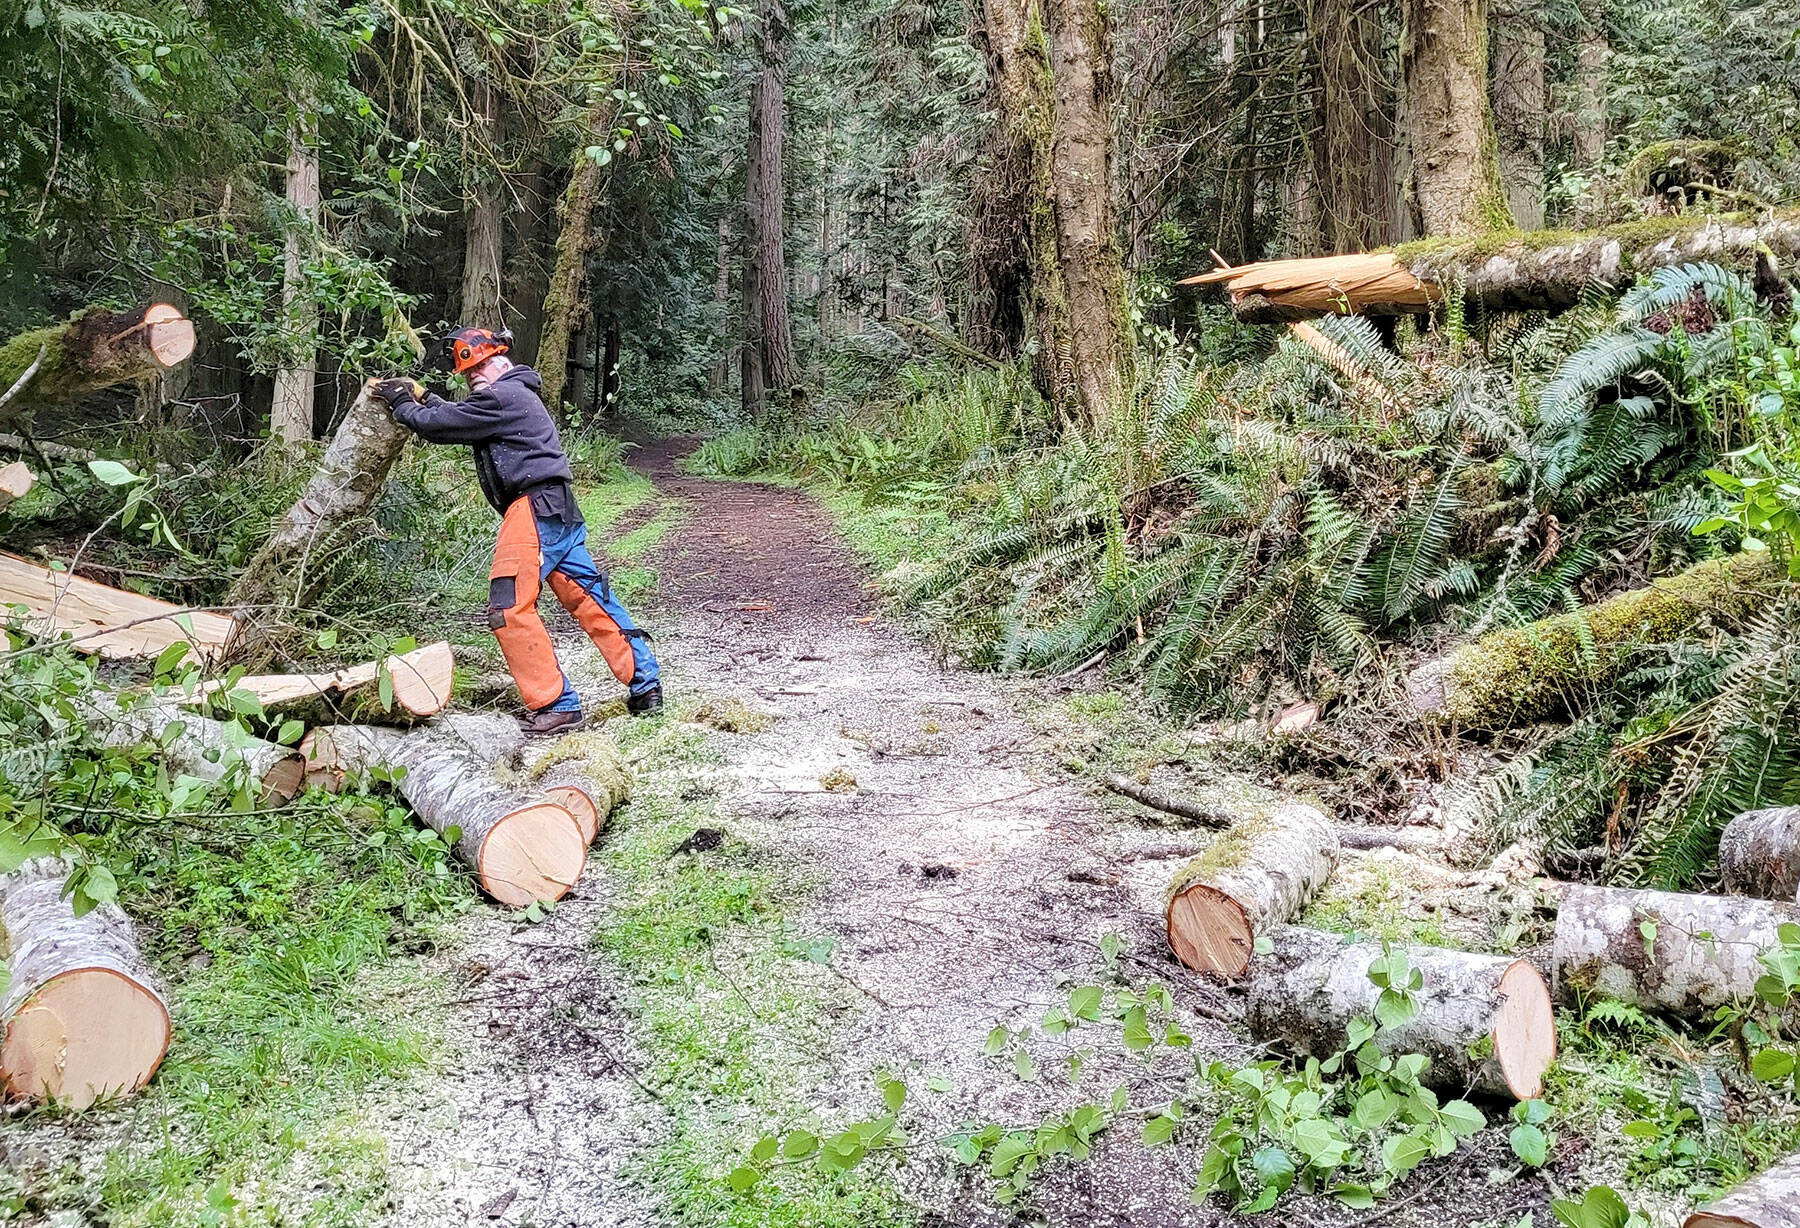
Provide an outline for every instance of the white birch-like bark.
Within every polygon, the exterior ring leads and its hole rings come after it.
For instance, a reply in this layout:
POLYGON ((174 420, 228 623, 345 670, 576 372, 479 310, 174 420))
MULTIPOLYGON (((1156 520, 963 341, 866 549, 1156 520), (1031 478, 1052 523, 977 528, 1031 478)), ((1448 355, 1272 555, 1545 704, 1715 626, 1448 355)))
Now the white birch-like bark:
POLYGON ((1730 821, 1720 836, 1719 859, 1723 886, 1731 893, 1785 901, 1800 899, 1800 807, 1781 807, 1747 812, 1730 821))
POLYGON ((1764 970, 1757 957, 1776 944, 1781 923, 1800 923, 1800 906, 1748 898, 1576 885, 1564 890, 1554 932, 1552 964, 1555 987, 1560 997, 1576 992, 1596 994, 1686 1018, 1699 1018, 1721 1005, 1748 1000, 1764 970))
MULTIPOLYGON (((1542 1092, 1542 1077, 1555 1055, 1555 1028, 1550 996, 1537 969, 1522 959, 1420 946, 1404 948, 1411 964, 1423 973, 1424 986, 1415 992, 1418 1010, 1411 1022, 1379 1033, 1375 1042, 1388 1054, 1422 1053, 1431 1061, 1421 1078, 1434 1085, 1530 1099, 1542 1092)), ((1349 1024, 1360 1017, 1372 1019, 1381 989, 1368 979, 1369 966, 1384 953, 1379 943, 1347 943, 1340 935, 1290 925, 1272 933, 1273 950, 1251 962, 1245 1020, 1256 1036, 1284 1042, 1299 1053, 1324 1057, 1345 1048, 1349 1024)))
POLYGON ((173 771, 213 783, 225 781, 239 763, 259 788, 261 807, 276 808, 287 804, 301 791, 304 781, 304 757, 294 748, 251 736, 235 725, 184 711, 176 697, 170 697, 126 710, 108 698, 98 700, 100 736, 104 746, 121 749, 141 745, 158 745, 163 762, 173 771), (164 731, 178 721, 181 731, 163 746, 164 731))
POLYGON ((1683 1222, 1683 1228, 1800 1228, 1800 1154, 1796 1154, 1740 1185, 1721 1198, 1689 1215, 1683 1222))
POLYGON ((1249 965, 1256 935, 1297 915, 1305 903, 1328 879, 1339 855, 1338 836, 1331 823, 1313 806, 1288 802, 1236 824, 1177 873, 1168 891, 1165 916, 1168 938, 1179 959, 1190 968, 1236 977, 1249 965))
POLYGON ((0 878, 0 925, 4 925, 11 982, 0 1005, 5 1037, 0 1046, 0 1071, 11 1095, 82 1110, 98 1099, 134 1092, 149 1080, 166 1052, 170 1031, 168 1011, 140 954, 131 921, 115 904, 102 904, 78 918, 62 891, 68 868, 57 858, 39 858, 0 878))

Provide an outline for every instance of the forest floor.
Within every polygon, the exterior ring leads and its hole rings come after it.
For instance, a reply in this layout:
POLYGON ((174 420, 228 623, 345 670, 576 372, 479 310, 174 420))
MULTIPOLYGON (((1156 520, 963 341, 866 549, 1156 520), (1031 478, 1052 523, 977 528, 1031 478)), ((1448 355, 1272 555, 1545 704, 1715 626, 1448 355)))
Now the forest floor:
MULTIPOLYGON (((1160 931, 1161 888, 1203 840, 1101 798, 1070 768, 1069 727, 1112 701, 1072 681, 1027 683, 943 667, 914 639, 877 615, 866 574, 810 496, 781 486, 701 480, 682 472, 680 440, 642 447, 632 461, 656 486, 620 514, 609 535, 656 569, 657 599, 642 613, 664 665, 672 720, 606 722, 637 766, 639 792, 604 838, 597 864, 568 900, 536 926, 478 909, 437 956, 446 1058, 367 1112, 368 1127, 388 1138, 397 1224, 628 1225, 666 1224, 1190 1225, 1231 1220, 1221 1202, 1190 1200, 1206 1137, 1200 1120, 1154 1151, 1138 1140, 1145 1120, 1193 1086, 1198 1063, 1264 1057, 1217 1021, 1222 996, 1172 961, 1160 931), (985 1124, 1033 1130, 1089 1104, 1106 1123, 1085 1162, 1051 1157, 1013 1207, 1001 1205, 986 1167, 957 1164, 950 1147, 985 1124), (811 1161, 774 1164, 755 1188, 736 1195, 723 1182, 761 1136, 801 1129, 823 1136, 882 1116, 886 1080, 908 1087, 896 1126, 905 1138, 841 1177, 811 1161), (1151 1011, 1152 1043, 1134 1052, 1111 1019, 1048 1035, 1039 1024, 1081 985, 1138 994, 1157 982, 1173 991, 1173 1011, 1151 1011)), ((1283 1204, 1291 1223, 1511 1224, 1530 1208, 1546 1219, 1547 1183, 1517 1171, 1499 1123, 1446 1160, 1427 1162, 1395 1197, 1368 1213, 1312 1198, 1283 1204)), ((565 636, 561 648, 584 693, 611 698, 617 689, 585 642, 565 636)), ((1348 875, 1379 912, 1405 913, 1385 873, 1348 875)))

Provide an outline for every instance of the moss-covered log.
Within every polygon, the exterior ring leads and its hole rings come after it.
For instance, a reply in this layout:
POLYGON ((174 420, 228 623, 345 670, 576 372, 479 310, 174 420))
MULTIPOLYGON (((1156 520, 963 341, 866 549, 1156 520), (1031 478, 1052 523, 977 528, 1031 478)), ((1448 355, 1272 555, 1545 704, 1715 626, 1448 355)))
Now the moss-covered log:
POLYGON ((1329 877, 1338 857, 1338 838, 1330 822, 1314 807, 1291 802, 1249 817, 1218 837, 1206 851, 1178 870, 1167 892, 1165 915, 1168 941, 1182 963, 1193 969, 1235 978, 1251 963, 1255 937, 1272 926, 1289 921, 1329 877))
POLYGON ((1762 607, 1769 593, 1785 581, 1785 574, 1765 554, 1746 553, 1700 563, 1682 573, 1618 595, 1584 609, 1489 634, 1414 669, 1406 684, 1414 710, 1463 728, 1497 729, 1514 727, 1566 709, 1578 694, 1612 678, 1636 646, 1677 640, 1708 616, 1729 623, 1744 619, 1762 607))
POLYGON ((1691 1214, 1683 1222, 1683 1228, 1800 1228, 1800 1154, 1796 1154, 1743 1183, 1718 1200, 1691 1214))
POLYGON ((1787 901, 1800 899, 1800 807, 1781 807, 1748 812, 1740 815, 1725 827, 1720 839, 1719 858, 1722 884, 1728 892, 1787 901))
POLYGON ((34 408, 69 403, 95 390, 133 381, 177 366, 192 354, 195 343, 194 325, 175 308, 161 303, 133 311, 117 312, 104 308, 89 308, 63 322, 20 333, 0 345, 0 391, 10 389, 29 371, 30 377, 9 402, 0 405, 0 425, 25 419, 34 408))
MULTIPOLYGON (((1408 1023, 1380 1032, 1375 1041, 1388 1054, 1421 1053, 1431 1060, 1421 1078, 1430 1085, 1525 1099, 1536 1097, 1557 1049, 1552 1004, 1541 974, 1527 960, 1413 945, 1404 950, 1411 964, 1423 974, 1423 986, 1414 993, 1418 1011, 1408 1023)), ((1381 989, 1368 978, 1369 967, 1384 954, 1382 943, 1349 943, 1340 935, 1289 925, 1272 933, 1272 950, 1252 960, 1244 1019, 1256 1036, 1285 1043, 1298 1053, 1324 1057, 1346 1047, 1349 1025, 1355 1020, 1372 1018, 1381 989)))
POLYGON ((1260 262, 1190 278, 1182 284, 1225 283, 1240 321, 1264 324, 1288 323, 1330 314, 1400 314, 1428 312, 1441 302, 1449 287, 1460 287, 1469 302, 1490 310, 1555 310, 1573 306, 1587 287, 1618 291, 1653 269, 1697 261, 1710 261, 1751 269, 1760 256, 1789 267, 1800 258, 1800 210, 1769 214, 1693 215, 1651 218, 1589 232, 1545 231, 1495 233, 1473 238, 1426 239, 1385 252, 1260 262))
POLYGON ((1552 950, 1553 979, 1559 995, 1595 994, 1687 1019, 1705 1018, 1715 1007, 1749 1000, 1764 969, 1758 957, 1777 943, 1779 926, 1800 921, 1800 906, 1748 898, 1573 885, 1565 890, 1558 911, 1552 950))

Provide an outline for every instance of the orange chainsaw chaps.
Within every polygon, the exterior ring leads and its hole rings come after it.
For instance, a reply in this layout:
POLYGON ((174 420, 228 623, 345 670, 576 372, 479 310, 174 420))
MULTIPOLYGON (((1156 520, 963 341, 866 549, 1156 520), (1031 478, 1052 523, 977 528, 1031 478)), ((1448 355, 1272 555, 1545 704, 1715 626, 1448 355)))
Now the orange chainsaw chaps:
POLYGON ((635 674, 635 661, 631 646, 618 624, 599 604, 592 595, 564 573, 554 570, 548 578, 552 589, 559 601, 575 618, 599 650, 616 679, 623 684, 629 685, 635 674))
POLYGON ((551 640, 535 607, 540 589, 541 549, 529 498, 517 499, 504 515, 491 566, 488 620, 525 706, 533 711, 549 706, 561 696, 565 683, 551 640))

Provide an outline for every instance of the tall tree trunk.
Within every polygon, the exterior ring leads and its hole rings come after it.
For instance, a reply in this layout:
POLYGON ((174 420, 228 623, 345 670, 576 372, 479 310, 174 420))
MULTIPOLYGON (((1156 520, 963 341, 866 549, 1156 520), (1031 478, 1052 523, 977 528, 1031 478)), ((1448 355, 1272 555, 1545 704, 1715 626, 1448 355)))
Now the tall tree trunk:
POLYGON ((1240 162, 1236 208, 1238 263, 1246 263, 1260 259, 1261 247, 1256 228, 1255 205, 1258 190, 1257 149, 1259 95, 1255 82, 1262 44, 1262 0, 1253 0, 1244 9, 1242 48, 1238 47, 1235 32, 1233 38, 1233 60, 1239 72, 1246 74, 1250 82, 1248 99, 1244 105, 1243 136, 1239 153, 1240 162))
MULTIPOLYGON (((544 302, 542 333, 537 365, 543 383, 542 398, 560 423, 567 375, 570 339, 581 329, 590 308, 582 294, 587 263, 596 243, 594 214, 599 202, 603 164, 582 149, 576 152, 573 171, 558 208, 560 226, 555 257, 544 302)), ((604 97, 591 109, 586 127, 591 139, 599 143, 609 131, 612 99, 604 97)))
MULTIPOLYGON (((988 64, 988 102, 997 119, 987 137, 984 172, 976 177, 971 211, 967 340, 975 348, 1005 362, 1024 348, 1034 297, 1047 288, 1036 284, 1037 266, 1054 267, 1040 255, 1053 246, 1048 207, 1041 191, 1046 175, 1050 101, 1046 68, 1030 38, 1029 0, 983 0, 983 27, 977 35, 988 64)), ((1033 375, 1041 393, 1052 394, 1051 365, 1045 358, 1064 349, 1044 331, 1054 318, 1040 311, 1037 315, 1039 352, 1033 375)))
MULTIPOLYGON (((750 116, 746 171, 747 252, 744 285, 746 315, 755 317, 754 335, 759 351, 760 383, 781 393, 792 389, 798 382, 791 327, 785 245, 785 207, 783 174, 786 64, 789 33, 785 0, 766 0, 762 12, 762 67, 751 87, 749 106, 750 116)), ((750 403, 751 387, 746 385, 746 406, 756 413, 762 408, 763 388, 758 386, 755 404, 750 403)))
POLYGON ((1541 0, 1494 0, 1491 18, 1492 40, 1492 97, 1500 173, 1507 204, 1520 230, 1538 230, 1544 226, 1544 143, 1546 119, 1545 36, 1544 13, 1541 0))
MULTIPOLYGON (((729 334, 730 280, 732 241, 730 220, 731 212, 728 208, 721 210, 717 223, 716 261, 714 295, 715 312, 719 325, 717 336, 722 343, 729 334)), ((708 391, 714 394, 721 394, 728 390, 734 346, 723 345, 709 372, 708 391)))
POLYGON ((1359 251, 1392 242, 1389 194, 1392 190, 1391 100, 1380 70, 1381 32, 1377 13, 1350 0, 1316 0, 1312 12, 1316 91, 1311 148, 1312 175, 1317 194, 1318 223, 1324 248, 1333 252, 1359 251))
MULTIPOLYGON (((502 225, 501 208, 504 183, 493 167, 483 167, 473 172, 465 189, 468 194, 464 210, 465 240, 460 313, 460 323, 494 327, 502 327, 502 225)), ((489 149, 498 147, 501 135, 500 93, 488 82, 478 78, 472 83, 471 102, 485 130, 484 139, 489 149)), ((471 147, 466 153, 473 163, 481 152, 471 147)))
POLYGON ((620 366, 622 347, 622 326, 618 315, 608 313, 602 320, 603 345, 597 377, 599 411, 602 416, 612 417, 618 414, 621 389, 620 366))
POLYGON ((1487 100, 1487 0, 1407 0, 1405 69, 1416 207, 1423 233, 1430 236, 1466 236, 1507 229, 1514 225, 1501 184, 1492 114, 1487 100))
POLYGON ((1605 99, 1609 49, 1603 6, 1598 0, 1584 0, 1581 4, 1582 29, 1577 46, 1577 61, 1571 122, 1571 158, 1576 167, 1586 169, 1597 163, 1604 154, 1607 132, 1605 99))
POLYGON ((317 306, 304 284, 305 256, 318 223, 321 194, 316 121, 309 102, 302 106, 291 129, 285 180, 285 199, 295 216, 290 219, 284 243, 284 273, 282 305, 286 351, 283 364, 276 373, 271 411, 271 436, 287 446, 312 440, 316 370, 317 306))
POLYGON ((505 320, 515 333, 515 354, 526 356, 535 364, 542 333, 542 312, 547 293, 549 267, 554 254, 546 241, 546 219, 552 211, 548 176, 540 163, 523 172, 515 181, 520 207, 506 211, 512 223, 510 231, 502 240, 502 251, 509 253, 502 266, 505 320))

